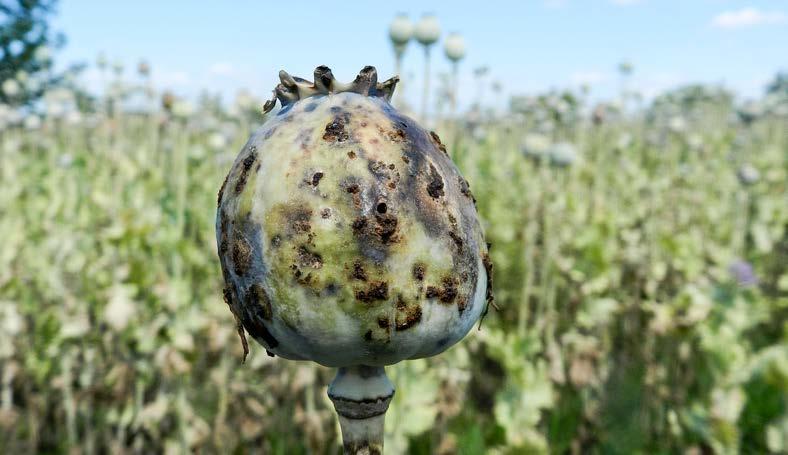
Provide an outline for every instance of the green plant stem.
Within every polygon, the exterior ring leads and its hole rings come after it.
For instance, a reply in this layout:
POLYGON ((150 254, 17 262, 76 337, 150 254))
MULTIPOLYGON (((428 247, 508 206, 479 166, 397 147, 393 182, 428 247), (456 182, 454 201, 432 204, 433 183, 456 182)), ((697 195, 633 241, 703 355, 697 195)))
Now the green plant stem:
POLYGON ((342 434, 344 451, 345 455, 376 454, 383 454, 384 423, 385 413, 394 394, 394 388, 387 376, 383 367, 362 366, 340 367, 336 376, 328 388, 328 394, 334 405, 338 415, 342 434))

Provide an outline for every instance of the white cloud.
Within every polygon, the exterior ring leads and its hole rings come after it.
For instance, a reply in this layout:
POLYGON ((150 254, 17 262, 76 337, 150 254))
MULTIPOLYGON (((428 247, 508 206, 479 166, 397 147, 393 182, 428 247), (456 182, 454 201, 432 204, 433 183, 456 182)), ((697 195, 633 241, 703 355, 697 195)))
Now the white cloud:
POLYGON ((209 71, 212 75, 221 76, 227 76, 231 75, 235 73, 235 69, 233 65, 229 63, 225 62, 217 62, 209 67, 209 71))
POLYGON ((788 23, 788 15, 782 12, 774 11, 770 12, 766 11, 761 11, 754 8, 745 8, 735 11, 729 11, 719 14, 712 19, 712 25, 715 27, 729 29, 771 24, 783 24, 788 23))
POLYGON ((618 6, 629 6, 641 3, 643 3, 643 0, 610 0, 610 2, 618 6))

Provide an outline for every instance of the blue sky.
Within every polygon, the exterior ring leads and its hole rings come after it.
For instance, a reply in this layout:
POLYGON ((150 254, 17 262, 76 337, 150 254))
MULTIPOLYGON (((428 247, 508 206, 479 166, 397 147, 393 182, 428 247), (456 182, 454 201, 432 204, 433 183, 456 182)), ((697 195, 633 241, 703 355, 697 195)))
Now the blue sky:
MULTIPOLYGON (((438 15, 444 33, 458 31, 465 37, 468 52, 460 67, 461 106, 473 101, 478 90, 471 71, 482 64, 490 67, 490 80, 500 80, 506 95, 537 92, 553 87, 577 86, 587 81, 596 97, 612 96, 620 85, 616 67, 623 59, 633 62, 635 69, 631 84, 649 96, 664 88, 691 81, 722 83, 747 96, 755 95, 778 70, 788 70, 788 1, 694 0, 604 0, 458 1, 432 2, 409 0, 365 2, 359 1, 317 2, 306 1, 159 1, 109 2, 105 0, 61 0, 53 26, 64 33, 69 41, 57 56, 60 63, 79 61, 94 62, 99 52, 131 69, 143 58, 151 64, 156 82, 184 95, 194 95, 204 88, 230 97, 241 86, 266 97, 277 81, 279 68, 308 78, 317 64, 328 64, 340 80, 351 80, 363 65, 373 64, 383 79, 393 73, 393 58, 386 27, 397 12, 405 12, 415 21, 426 11, 438 15)), ((409 99, 420 92, 424 51, 412 42, 405 56, 404 71, 409 99)), ((441 48, 433 50, 433 74, 450 70, 441 48)), ((97 74, 89 70, 85 78, 95 84, 97 74)))

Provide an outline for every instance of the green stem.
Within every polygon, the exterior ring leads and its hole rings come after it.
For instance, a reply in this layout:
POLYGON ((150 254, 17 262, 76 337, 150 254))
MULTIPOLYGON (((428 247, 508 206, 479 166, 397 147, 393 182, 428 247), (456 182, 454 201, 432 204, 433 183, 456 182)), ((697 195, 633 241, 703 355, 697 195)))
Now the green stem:
POLYGON ((360 366, 340 367, 335 378, 328 388, 328 396, 332 401, 339 418, 343 441, 344 454, 348 455, 365 454, 374 455, 383 453, 384 424, 385 413, 394 394, 394 388, 387 376, 383 367, 360 366))

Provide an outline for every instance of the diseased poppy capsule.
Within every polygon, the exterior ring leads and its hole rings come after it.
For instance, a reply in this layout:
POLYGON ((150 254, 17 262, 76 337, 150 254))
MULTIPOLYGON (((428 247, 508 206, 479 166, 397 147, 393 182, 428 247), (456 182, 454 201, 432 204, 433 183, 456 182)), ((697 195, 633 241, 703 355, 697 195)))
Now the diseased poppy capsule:
POLYGON ((240 335, 247 332, 271 354, 341 368, 329 391, 339 413, 352 423, 342 422, 345 444, 382 444, 382 436, 345 428, 367 418, 378 418, 382 433, 382 416, 394 391, 382 367, 404 360, 436 355, 460 340, 479 319, 492 299, 490 259, 470 188, 449 157, 438 136, 397 111, 388 103, 398 79, 378 83, 376 69, 366 66, 351 84, 338 83, 327 66, 316 68, 313 83, 281 71, 274 98, 265 104, 265 111, 273 111, 277 99, 282 105, 246 143, 219 191, 216 227, 219 255, 226 284, 224 296, 237 321, 240 335))

